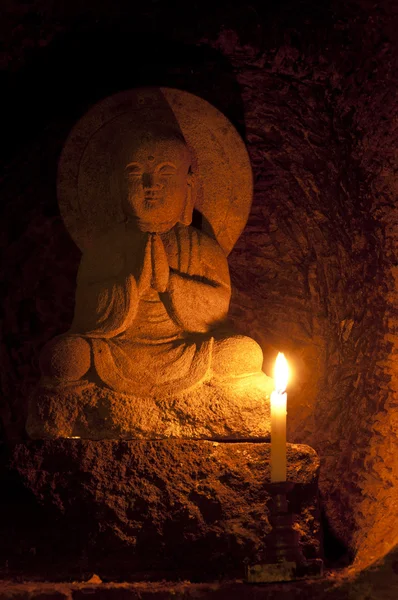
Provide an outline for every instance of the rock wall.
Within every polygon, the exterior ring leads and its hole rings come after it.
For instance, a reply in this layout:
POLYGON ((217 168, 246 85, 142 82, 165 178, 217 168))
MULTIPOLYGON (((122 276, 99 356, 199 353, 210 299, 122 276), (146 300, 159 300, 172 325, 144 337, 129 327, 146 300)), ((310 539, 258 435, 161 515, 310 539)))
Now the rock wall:
POLYGON ((255 194, 248 225, 229 259, 234 290, 231 315, 239 328, 259 341, 264 349, 264 370, 269 373, 277 350, 285 351, 295 373, 289 391, 289 440, 312 445, 321 455, 320 483, 327 519, 334 534, 363 567, 398 543, 398 469, 396 261, 397 219, 397 91, 398 61, 395 32, 398 22, 397 5, 392 1, 317 2, 313 1, 269 3, 177 3, 173 12, 165 1, 132 8, 130 3, 91 2, 57 5, 43 0, 30 3, 6 2, 5 80, 8 86, 7 139, 2 186, 2 269, 4 315, 1 340, 2 427, 5 438, 23 439, 27 395, 38 379, 37 355, 44 342, 68 328, 73 312, 74 283, 79 256, 58 215, 55 193, 56 163, 65 138, 74 121, 93 103, 108 94, 137 85, 160 84, 181 87, 203 96, 225 113, 246 139, 254 170, 255 194))

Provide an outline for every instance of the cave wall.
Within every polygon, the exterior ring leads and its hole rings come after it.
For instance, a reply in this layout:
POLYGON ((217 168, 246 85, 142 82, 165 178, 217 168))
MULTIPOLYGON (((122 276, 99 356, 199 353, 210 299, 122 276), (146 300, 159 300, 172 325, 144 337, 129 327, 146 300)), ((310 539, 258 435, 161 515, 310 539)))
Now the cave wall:
POLYGON ((321 455, 321 491, 330 528, 363 566, 398 544, 398 455, 396 242, 397 238, 397 93, 398 59, 395 38, 398 9, 393 1, 243 3, 177 2, 173 10, 163 1, 133 7, 128 2, 70 2, 65 6, 38 0, 29 3, 5 2, 5 51, 2 57, 7 94, 5 160, 1 183, 3 313, 1 341, 2 432, 6 439, 23 439, 27 395, 38 379, 37 353, 47 340, 68 328, 73 312, 75 278, 80 255, 65 230, 57 209, 55 184, 57 160, 68 131, 89 106, 106 95, 138 85, 158 84, 181 87, 205 97, 230 118, 246 141, 251 158, 255 182, 253 206, 247 227, 229 258, 234 294, 230 312, 237 328, 258 340, 264 351, 264 370, 269 373, 277 351, 284 350, 294 370, 289 391, 289 441, 311 444, 321 455))

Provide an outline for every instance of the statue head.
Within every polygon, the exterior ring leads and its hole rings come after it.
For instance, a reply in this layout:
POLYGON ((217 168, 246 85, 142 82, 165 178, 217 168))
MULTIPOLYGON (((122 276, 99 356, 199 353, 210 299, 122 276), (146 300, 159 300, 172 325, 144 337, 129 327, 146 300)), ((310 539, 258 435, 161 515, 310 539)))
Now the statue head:
POLYGON ((130 149, 125 170, 127 182, 127 201, 124 207, 128 217, 133 218, 137 226, 141 231, 162 232, 170 230, 178 221, 187 225, 191 223, 193 209, 190 190, 192 183, 191 163, 192 159, 189 149, 182 135, 177 131, 157 126, 155 129, 147 129, 136 136, 130 149))
POLYGON ((247 220, 252 198, 252 173, 247 151, 239 135, 225 116, 203 99, 181 90, 154 87, 134 89, 106 98, 90 109, 74 127, 65 145, 59 165, 57 187, 60 210, 66 226, 73 239, 83 251, 91 246, 97 238, 127 219, 142 229, 157 229, 165 231, 179 221, 188 225, 192 218, 193 204, 202 217, 201 230, 215 238, 227 255, 231 251, 247 220), (171 162, 170 171, 158 165, 163 161, 165 167, 171 162), (145 181, 146 193, 142 190, 145 181))

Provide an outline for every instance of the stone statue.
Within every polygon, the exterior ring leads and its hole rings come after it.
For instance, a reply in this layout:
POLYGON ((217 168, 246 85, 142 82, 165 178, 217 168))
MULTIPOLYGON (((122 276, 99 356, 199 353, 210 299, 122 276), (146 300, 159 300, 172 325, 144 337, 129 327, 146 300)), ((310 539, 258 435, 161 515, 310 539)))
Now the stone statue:
POLYGON ((262 373, 262 350, 253 339, 233 333, 227 319, 231 293, 227 256, 247 218, 251 189, 250 167, 242 141, 227 119, 202 99, 177 90, 149 88, 120 94, 100 103, 78 125, 67 142, 60 165, 60 205, 65 222, 83 251, 77 282, 75 313, 71 329, 46 344, 39 359, 43 378, 30 404, 27 430, 32 437, 133 438, 138 437, 242 438, 269 435, 269 395, 273 382, 262 373), (213 198, 206 198, 206 182, 217 169, 222 172, 207 185, 213 186, 213 198), (200 228, 191 225, 194 207, 203 216, 200 228))

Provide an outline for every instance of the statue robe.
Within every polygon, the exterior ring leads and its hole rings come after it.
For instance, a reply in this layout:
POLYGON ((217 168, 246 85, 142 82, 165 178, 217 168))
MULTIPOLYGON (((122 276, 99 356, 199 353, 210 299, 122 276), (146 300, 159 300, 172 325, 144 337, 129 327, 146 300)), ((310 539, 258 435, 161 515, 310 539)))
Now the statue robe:
POLYGON ((153 396, 179 392, 189 388, 204 380, 210 373, 214 339, 211 333, 226 319, 231 293, 227 260, 221 248, 215 240, 194 228, 178 224, 166 234, 146 234, 131 229, 128 224, 123 224, 102 237, 84 253, 78 273, 75 314, 70 334, 83 337, 91 343, 94 369, 101 381, 113 390, 139 396, 153 396))

